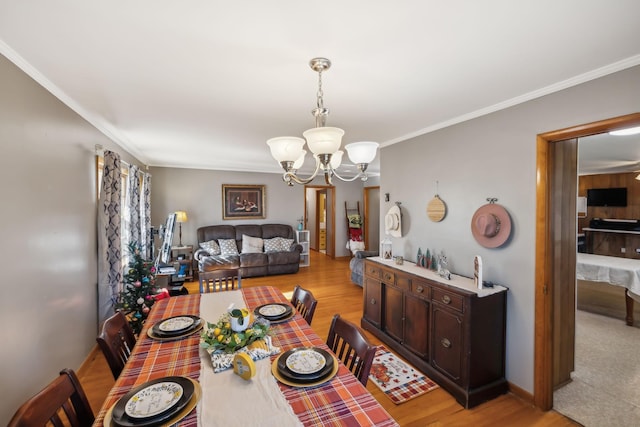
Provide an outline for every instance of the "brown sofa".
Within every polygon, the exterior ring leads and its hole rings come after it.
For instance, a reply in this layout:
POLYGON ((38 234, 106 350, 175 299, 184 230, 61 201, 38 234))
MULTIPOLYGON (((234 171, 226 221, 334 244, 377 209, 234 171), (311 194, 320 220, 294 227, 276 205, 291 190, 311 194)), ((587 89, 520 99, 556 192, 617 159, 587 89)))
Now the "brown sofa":
POLYGON ((295 242, 295 235, 292 227, 284 224, 248 224, 246 225, 216 225, 201 227, 197 230, 197 236, 199 248, 194 255, 198 263, 199 271, 209 271, 224 268, 240 268, 242 277, 250 277, 281 274, 297 273, 299 269, 300 257, 303 247, 295 242), (274 252, 271 247, 268 251, 243 253, 243 236, 249 236, 254 241, 272 242, 275 237, 289 240, 279 240, 287 245, 274 252), (238 255, 212 254, 203 247, 203 243, 213 241, 220 243, 220 239, 235 239, 238 255))

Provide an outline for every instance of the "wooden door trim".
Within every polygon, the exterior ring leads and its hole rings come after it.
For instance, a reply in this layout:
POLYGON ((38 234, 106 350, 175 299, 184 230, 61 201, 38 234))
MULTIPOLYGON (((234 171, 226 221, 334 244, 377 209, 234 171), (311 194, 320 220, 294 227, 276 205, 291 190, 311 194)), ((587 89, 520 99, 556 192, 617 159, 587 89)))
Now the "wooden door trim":
POLYGON ((548 211, 549 203, 551 196, 548 188, 549 158, 549 144, 569 139, 584 137, 626 127, 640 125, 640 113, 634 113, 628 115, 566 128, 537 135, 536 176, 536 211, 535 276, 534 369, 534 404, 543 410, 550 410, 553 406, 553 302, 554 284, 549 279, 552 275, 554 266, 547 249, 551 244, 551 234, 548 211))
MULTIPOLYGON (((326 255, 332 257, 330 258, 335 259, 335 232, 336 222, 335 224, 336 210, 335 206, 336 200, 336 187, 332 185, 305 185, 303 195, 304 199, 304 228, 307 229, 307 189, 314 189, 316 194, 318 190, 326 189, 331 192, 331 213, 328 212, 328 217, 327 224, 329 223, 329 219, 331 219, 331 227, 327 229, 326 255)), ((328 195, 326 201, 326 206, 330 205, 328 195)), ((317 218, 316 219, 316 223, 318 223, 317 218)))
MULTIPOLYGON (((369 205, 370 191, 377 189, 379 190, 381 186, 372 186, 368 187, 364 187, 363 192, 363 205, 364 203, 363 212, 364 218, 365 218, 363 230, 363 237, 365 241, 365 250, 371 250, 369 247, 369 231, 370 227, 369 214, 370 214, 369 209, 369 205)), ((376 225, 379 226, 379 224, 376 225)))

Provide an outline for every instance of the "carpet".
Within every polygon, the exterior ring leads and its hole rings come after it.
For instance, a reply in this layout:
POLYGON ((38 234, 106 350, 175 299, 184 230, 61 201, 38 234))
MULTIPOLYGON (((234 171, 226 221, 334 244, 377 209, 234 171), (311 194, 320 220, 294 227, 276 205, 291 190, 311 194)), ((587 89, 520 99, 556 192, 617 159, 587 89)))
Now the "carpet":
POLYGON ((400 404, 439 387, 438 385, 425 375, 411 366, 389 351, 383 346, 379 346, 376 352, 370 373, 369 379, 388 397, 396 404, 400 404))

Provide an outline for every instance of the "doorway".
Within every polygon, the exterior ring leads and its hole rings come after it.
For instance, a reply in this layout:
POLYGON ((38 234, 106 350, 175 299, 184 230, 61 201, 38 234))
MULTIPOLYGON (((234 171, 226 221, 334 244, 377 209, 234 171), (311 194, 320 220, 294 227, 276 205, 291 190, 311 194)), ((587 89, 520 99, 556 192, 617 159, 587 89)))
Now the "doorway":
POLYGON ((304 194, 305 194, 304 209, 304 228, 309 230, 310 249, 334 258, 335 256, 335 187, 326 185, 305 185, 304 194))
MULTIPOLYGON (((562 186, 552 179, 557 175, 557 148, 561 142, 581 137, 607 132, 613 129, 640 125, 640 112, 628 115, 537 135, 537 155, 536 216, 535 317, 534 404, 545 411, 553 408, 553 391, 558 372, 558 363, 562 358, 559 346, 555 339, 560 331, 568 327, 573 329, 570 318, 575 317, 575 306, 571 307, 570 313, 559 309, 562 302, 557 295, 575 292, 575 270, 573 274, 573 280, 560 279, 566 271, 566 263, 554 255, 576 251, 575 239, 555 239, 556 234, 561 233, 562 228, 559 224, 569 216, 575 216, 575 200, 571 201, 574 209, 554 210, 554 201, 561 197, 562 186)), ((571 330, 568 334, 574 339, 576 330, 571 330)))

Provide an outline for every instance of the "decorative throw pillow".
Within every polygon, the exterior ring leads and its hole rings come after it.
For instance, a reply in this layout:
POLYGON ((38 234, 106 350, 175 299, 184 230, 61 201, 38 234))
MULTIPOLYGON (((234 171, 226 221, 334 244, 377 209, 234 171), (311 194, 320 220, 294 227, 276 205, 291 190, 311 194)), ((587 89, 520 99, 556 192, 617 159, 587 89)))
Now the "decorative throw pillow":
POLYGON ((289 239, 280 237, 280 251, 289 251, 290 248, 294 241, 294 239, 289 239))
POLYGON ((234 239, 219 239, 218 242, 221 251, 221 255, 226 256, 234 255, 238 255, 239 254, 237 249, 236 240, 234 239))
POLYGON ((263 253, 263 239, 246 235, 243 234, 242 239, 242 253, 263 253))
POLYGON ((280 239, 282 238, 277 237, 275 238, 267 239, 263 239, 264 246, 264 250, 266 253, 273 252, 279 252, 280 250, 280 239))
POLYGON ((218 244, 215 240, 211 240, 206 242, 200 243, 200 247, 208 252, 208 253, 213 256, 222 254, 221 253, 220 247, 218 244))

